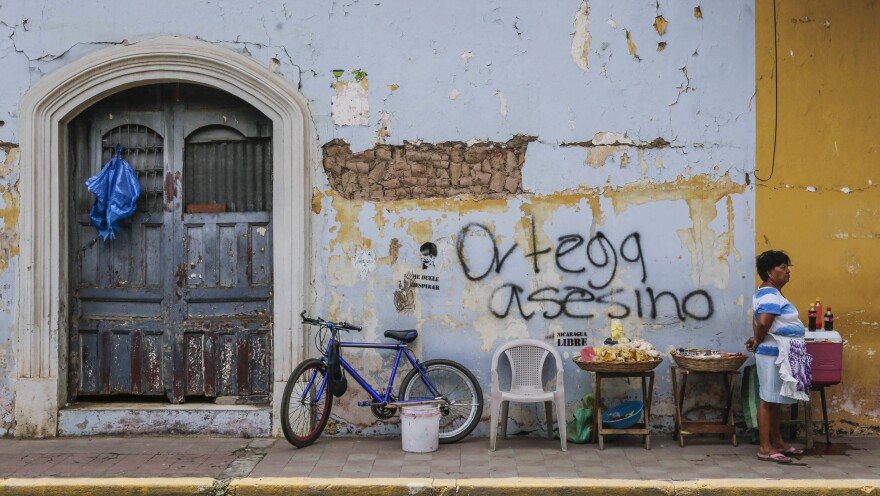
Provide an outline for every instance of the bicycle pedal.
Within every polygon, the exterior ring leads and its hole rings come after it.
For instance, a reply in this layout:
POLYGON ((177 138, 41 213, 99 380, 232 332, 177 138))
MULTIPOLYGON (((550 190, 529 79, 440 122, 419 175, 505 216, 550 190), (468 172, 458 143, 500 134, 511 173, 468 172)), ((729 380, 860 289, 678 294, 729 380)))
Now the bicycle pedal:
POLYGON ((372 405, 372 402, 370 401, 361 400, 357 402, 357 405, 361 407, 368 407, 372 405))

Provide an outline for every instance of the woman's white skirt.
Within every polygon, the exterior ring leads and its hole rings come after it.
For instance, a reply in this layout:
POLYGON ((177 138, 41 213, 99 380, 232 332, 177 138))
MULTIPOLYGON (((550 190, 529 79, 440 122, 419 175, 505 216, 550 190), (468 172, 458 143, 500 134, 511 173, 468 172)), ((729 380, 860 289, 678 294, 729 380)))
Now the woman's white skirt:
POLYGON ((776 365, 777 356, 769 355, 755 354, 760 389, 759 393, 762 400, 769 403, 792 404, 797 400, 780 395, 783 383, 779 371, 779 366, 776 365))

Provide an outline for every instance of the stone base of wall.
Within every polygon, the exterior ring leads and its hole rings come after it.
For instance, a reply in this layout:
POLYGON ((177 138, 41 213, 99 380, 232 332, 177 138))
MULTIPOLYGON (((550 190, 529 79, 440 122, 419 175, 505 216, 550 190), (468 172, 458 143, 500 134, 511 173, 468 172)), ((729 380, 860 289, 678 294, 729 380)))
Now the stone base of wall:
POLYGON ((271 411, 270 407, 202 405, 151 405, 130 404, 88 404, 60 410, 58 415, 59 421, 58 436, 114 435, 168 435, 175 434, 216 435, 242 437, 266 437, 271 435, 271 411))

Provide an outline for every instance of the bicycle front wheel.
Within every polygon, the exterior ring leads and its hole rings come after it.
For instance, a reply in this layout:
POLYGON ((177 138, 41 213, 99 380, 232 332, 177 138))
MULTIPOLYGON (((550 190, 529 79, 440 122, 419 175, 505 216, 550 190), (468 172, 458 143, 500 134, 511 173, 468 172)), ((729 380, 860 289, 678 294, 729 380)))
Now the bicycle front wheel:
POLYGON ((317 359, 308 359, 299 364, 290 377, 285 387, 281 407, 281 420, 283 432, 287 440, 296 447, 303 448, 313 443, 321 434, 329 418, 333 397, 329 390, 329 384, 325 385, 326 364, 317 359))
MULTIPOLYGON (((439 392, 439 396, 446 399, 446 403, 440 405, 441 413, 439 437, 440 443, 451 443, 459 441, 472 432, 481 419, 483 407, 483 393, 473 374, 459 363, 449 360, 440 359, 426 361, 421 364, 427 378, 439 392)), ((428 399, 437 399, 438 396, 433 393, 425 381, 419 369, 412 369, 401 383, 401 400, 428 399)))

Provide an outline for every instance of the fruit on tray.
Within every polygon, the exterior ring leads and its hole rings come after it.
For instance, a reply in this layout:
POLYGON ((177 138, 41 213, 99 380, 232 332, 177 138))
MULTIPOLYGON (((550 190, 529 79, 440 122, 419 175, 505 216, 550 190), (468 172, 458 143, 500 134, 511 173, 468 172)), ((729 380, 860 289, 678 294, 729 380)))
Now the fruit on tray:
POLYGON ((611 322, 611 335, 610 339, 618 343, 627 344, 631 341, 623 334, 623 326, 619 319, 613 319, 611 322))
POLYGON ((712 350, 692 349, 679 348, 675 353, 684 357, 698 359, 717 359, 736 358, 745 356, 741 353, 735 353, 712 350))
POLYGON ((581 350, 580 357, 581 361, 586 362, 594 361, 601 362, 627 362, 652 361, 659 358, 659 353, 653 345, 644 339, 638 338, 630 340, 623 332, 623 326, 618 319, 612 319, 611 324, 611 336, 605 339, 601 347, 586 346, 581 350))
POLYGON ((621 343, 599 347, 595 350, 596 354, 595 360, 601 362, 625 362, 648 361, 659 359, 659 353, 654 346, 645 340, 640 338, 635 338, 627 344, 621 343))

